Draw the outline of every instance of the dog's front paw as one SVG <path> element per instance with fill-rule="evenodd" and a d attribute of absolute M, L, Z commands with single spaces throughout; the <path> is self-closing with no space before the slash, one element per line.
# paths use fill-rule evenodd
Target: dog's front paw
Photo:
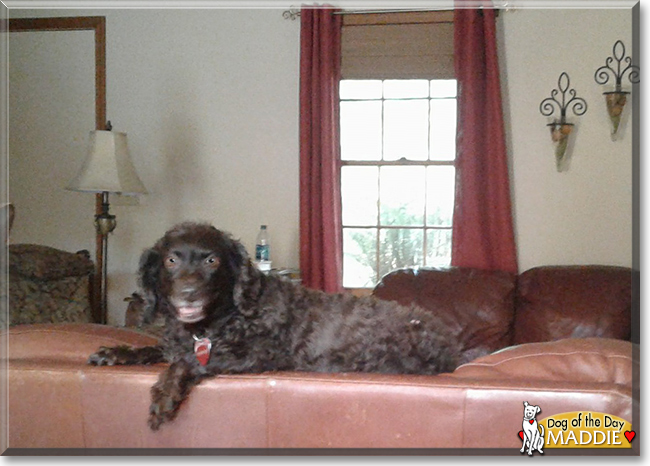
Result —
<path fill-rule="evenodd" d="M 90 355 L 87 361 L 88 364 L 93 365 L 102 366 L 106 365 L 110 366 L 115 365 L 118 359 L 116 350 L 117 349 L 103 346 L 102 345 L 97 352 Z"/>
<path fill-rule="evenodd" d="M 152 431 L 157 431 L 160 427 L 165 421 L 165 418 L 161 414 L 159 405 L 153 402 L 150 406 L 149 412 L 148 425 Z"/>
<path fill-rule="evenodd" d="M 173 398 L 155 387 L 152 390 L 152 402 L 149 409 L 149 415 L 148 424 L 152 431 L 157 431 L 163 423 L 172 420 L 176 417 L 178 404 L 174 400 Z"/>

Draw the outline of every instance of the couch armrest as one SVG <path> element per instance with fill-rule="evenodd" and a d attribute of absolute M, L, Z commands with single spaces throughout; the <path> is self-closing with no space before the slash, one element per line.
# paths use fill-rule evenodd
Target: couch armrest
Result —
<path fill-rule="evenodd" d="M 195 387 L 174 421 L 153 433 L 146 424 L 151 388 L 166 365 L 96 367 L 85 364 L 86 356 L 99 345 L 129 344 L 142 345 L 154 343 L 156 339 L 133 331 L 89 324 L 15 326 L 3 335 L 9 335 L 8 387 L 9 413 L 9 448 L 138 448 L 133 454 L 147 454 L 143 448 L 160 448 L 168 454 L 171 448 L 506 448 L 514 454 L 522 445 L 516 433 L 521 428 L 523 400 L 542 406 L 544 416 L 580 410 L 603 412 L 632 421 L 632 392 L 621 375 L 614 371 L 613 384 L 605 375 L 598 381 L 580 379 L 588 376 L 587 368 L 573 380 L 568 366 L 565 374 L 526 379 L 529 368 L 535 374 L 534 362 L 543 352 L 560 353 L 563 345 L 580 345 L 580 340 L 527 345 L 505 350 L 458 368 L 454 373 L 431 376 L 348 373 L 328 374 L 277 372 L 249 375 L 226 375 L 210 378 Z M 612 363 L 625 375 L 631 343 L 616 340 L 610 344 L 623 357 Z M 575 364 L 593 357 L 602 366 L 601 356 L 574 355 L 566 349 L 564 357 L 575 358 Z M 585 345 L 610 345 L 609 340 L 584 341 Z"/>
<path fill-rule="evenodd" d="M 68 324 L 43 324 L 21 325 L 15 326 L 8 332 L 0 332 L 0 345 L 4 348 L 8 347 L 8 359 L 13 360 L 51 360 L 64 361 L 85 364 L 89 356 L 101 346 L 110 346 L 127 345 L 136 347 L 155 345 L 160 342 L 157 338 L 134 330 L 112 327 L 99 324 L 74 323 Z"/>

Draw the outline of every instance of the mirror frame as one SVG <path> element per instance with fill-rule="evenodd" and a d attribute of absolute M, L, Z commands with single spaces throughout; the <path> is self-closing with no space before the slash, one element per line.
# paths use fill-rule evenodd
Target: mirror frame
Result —
<path fill-rule="evenodd" d="M 106 18 L 102 16 L 88 16 L 84 17 L 18 18 L 8 19 L 9 32 L 60 31 L 67 31 L 90 30 L 94 31 L 95 53 L 95 130 L 105 130 L 106 124 Z M 103 273 L 104 255 L 102 235 L 96 234 L 95 272 L 90 281 L 89 293 L 93 322 L 107 324 L 107 303 L 102 299 Z M 95 214 L 101 214 L 101 194 L 95 194 Z"/>

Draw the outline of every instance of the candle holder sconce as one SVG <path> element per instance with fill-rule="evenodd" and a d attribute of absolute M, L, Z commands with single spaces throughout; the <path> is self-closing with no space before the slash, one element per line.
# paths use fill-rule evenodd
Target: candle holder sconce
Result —
<path fill-rule="evenodd" d="M 629 81 L 633 84 L 639 83 L 639 67 L 632 64 L 632 57 L 625 57 L 625 47 L 622 41 L 618 39 L 613 47 L 613 56 L 608 57 L 605 61 L 605 65 L 597 69 L 594 76 L 596 83 L 603 85 L 607 84 L 612 76 L 615 80 L 615 89 L 604 93 L 609 118 L 612 125 L 611 133 L 611 137 L 613 141 L 617 140 L 622 121 L 623 113 L 629 91 L 623 91 L 622 84 L 623 77 L 627 74 Z M 617 64 L 612 66 L 615 59 Z M 625 65 L 621 66 L 624 61 Z"/>
<path fill-rule="evenodd" d="M 567 161 L 571 151 L 567 151 L 570 140 L 570 136 L 574 128 L 574 124 L 567 122 L 566 118 L 567 110 L 571 109 L 576 116 L 584 115 L 587 110 L 587 104 L 585 100 L 576 96 L 576 91 L 573 89 L 569 89 L 570 85 L 569 75 L 563 71 L 558 80 L 558 88 L 551 91 L 551 97 L 544 99 L 540 104 L 540 112 L 545 116 L 552 116 L 558 109 L 560 114 L 559 121 L 557 118 L 547 125 L 550 129 L 552 141 L 555 147 L 556 167 L 558 171 L 563 171 L 567 166 Z"/>

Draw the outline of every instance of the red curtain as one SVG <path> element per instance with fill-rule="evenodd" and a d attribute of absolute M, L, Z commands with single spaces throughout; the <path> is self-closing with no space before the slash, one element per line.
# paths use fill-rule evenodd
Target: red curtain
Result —
<path fill-rule="evenodd" d="M 452 246 L 452 265 L 493 270 L 501 270 L 517 273 L 518 268 L 511 207 L 510 189 L 507 163 L 495 29 L 495 14 L 492 8 L 475 9 L 457 8 L 454 15 L 454 44 L 455 70 L 458 83 L 458 116 L 456 202 L 453 219 Z"/>
<path fill-rule="evenodd" d="M 342 292 L 342 246 L 339 138 L 339 90 L 341 51 L 341 16 L 331 14 L 337 10 L 327 7 L 319 8 L 303 7 L 301 11 L 300 62 L 300 265 L 303 284 L 308 287 L 329 292 Z"/>

